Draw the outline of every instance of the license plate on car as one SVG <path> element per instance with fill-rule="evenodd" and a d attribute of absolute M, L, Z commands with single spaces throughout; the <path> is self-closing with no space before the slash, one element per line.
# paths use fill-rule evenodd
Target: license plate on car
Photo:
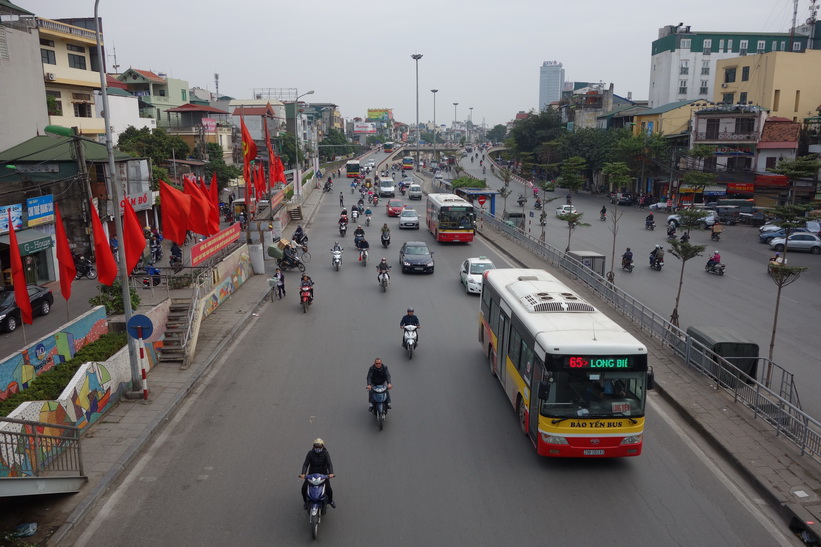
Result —
<path fill-rule="evenodd" d="M 584 449 L 583 454 L 587 456 L 594 456 L 603 455 L 605 454 L 605 450 L 585 450 Z"/>

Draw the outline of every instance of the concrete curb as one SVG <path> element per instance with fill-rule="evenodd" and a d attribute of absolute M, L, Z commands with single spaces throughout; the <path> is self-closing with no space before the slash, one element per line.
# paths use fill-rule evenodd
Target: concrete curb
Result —
<path fill-rule="evenodd" d="M 266 289 L 255 303 L 245 312 L 241 318 L 223 338 L 213 352 L 206 357 L 198 372 L 191 376 L 187 385 L 160 413 L 148 426 L 144 432 L 134 441 L 128 449 L 102 478 L 94 490 L 88 495 L 81 502 L 69 516 L 67 520 L 47 541 L 47 545 L 60 545 L 74 529 L 75 525 L 82 521 L 114 482 L 119 478 L 137 456 L 142 449 L 168 419 L 219 357 L 224 347 L 233 342 L 235 336 L 240 329 L 244 327 L 258 307 L 270 292 Z"/>

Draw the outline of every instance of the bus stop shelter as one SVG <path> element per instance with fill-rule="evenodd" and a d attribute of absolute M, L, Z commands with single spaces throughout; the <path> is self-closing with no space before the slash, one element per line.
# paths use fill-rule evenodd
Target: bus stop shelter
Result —
<path fill-rule="evenodd" d="M 495 199 L 498 192 L 488 188 L 457 188 L 454 193 L 473 204 L 476 207 L 484 208 L 485 210 L 489 211 L 491 215 L 495 215 Z M 480 204 L 478 200 L 479 196 L 484 196 L 485 200 L 485 204 Z"/>

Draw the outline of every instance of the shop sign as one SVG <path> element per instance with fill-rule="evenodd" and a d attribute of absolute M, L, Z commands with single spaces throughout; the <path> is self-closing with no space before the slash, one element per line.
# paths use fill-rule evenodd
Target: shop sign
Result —
<path fill-rule="evenodd" d="M 131 204 L 135 211 L 139 211 L 151 209 L 153 205 L 152 196 L 152 191 L 148 191 L 137 194 L 130 194 L 126 196 L 126 198 L 121 200 L 119 210 L 121 215 L 124 213 L 125 199 L 130 200 Z"/>
<path fill-rule="evenodd" d="M 54 221 L 54 217 L 53 195 L 47 195 L 33 198 L 28 198 L 26 203 L 28 214 L 28 226 L 31 227 Z"/>
<path fill-rule="evenodd" d="M 727 187 L 728 191 L 738 192 L 745 193 L 755 193 L 755 185 L 752 183 L 727 183 Z"/>
<path fill-rule="evenodd" d="M 754 151 L 752 145 L 744 144 L 738 144 L 736 145 L 721 145 L 715 146 L 715 155 L 720 156 L 754 155 Z"/>
<path fill-rule="evenodd" d="M 11 204 L 13 205 L 0 206 L 0 234 L 4 234 L 9 232 L 9 213 L 11 213 L 11 220 L 15 230 L 19 230 L 23 227 L 22 222 L 22 204 Z"/>
<path fill-rule="evenodd" d="M 785 175 L 755 175 L 755 183 L 765 186 L 774 187 L 785 187 L 789 185 L 789 181 Z"/>
<path fill-rule="evenodd" d="M 20 243 L 19 246 L 21 256 L 31 255 L 50 248 L 53 246 L 53 240 L 51 236 L 47 236 L 42 238 L 30 241 Z"/>

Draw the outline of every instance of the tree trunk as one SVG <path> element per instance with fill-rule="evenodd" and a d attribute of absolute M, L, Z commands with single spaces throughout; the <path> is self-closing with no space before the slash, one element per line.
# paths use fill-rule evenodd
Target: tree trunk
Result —
<path fill-rule="evenodd" d="M 682 260 L 678 290 L 673 311 L 671 315 L 671 322 L 674 326 L 679 327 L 678 314 L 678 310 L 683 284 L 683 275 L 686 262 Z"/>

